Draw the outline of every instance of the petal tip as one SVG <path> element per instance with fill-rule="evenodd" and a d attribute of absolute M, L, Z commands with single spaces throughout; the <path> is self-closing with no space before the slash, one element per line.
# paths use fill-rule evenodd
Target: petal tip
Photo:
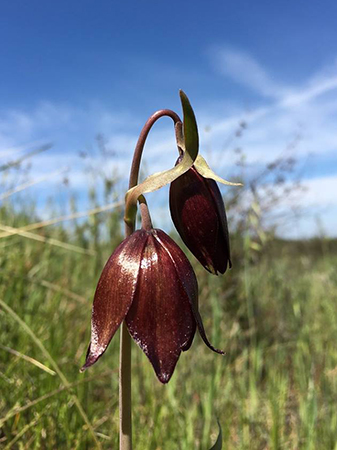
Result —
<path fill-rule="evenodd" d="M 157 377 L 162 384 L 167 384 L 171 378 L 171 377 L 173 373 L 174 372 L 170 373 L 165 372 L 161 373 L 156 373 Z"/>
<path fill-rule="evenodd" d="M 221 350 L 215 349 L 217 353 L 223 356 L 227 355 L 226 354 L 226 352 Z"/>
<path fill-rule="evenodd" d="M 226 352 L 222 350 L 216 348 L 208 342 L 207 342 L 203 339 L 207 346 L 209 348 L 214 352 L 223 356 L 227 353 Z"/>
<path fill-rule="evenodd" d="M 104 352 L 93 352 L 91 348 L 91 345 L 89 345 L 86 356 L 85 364 L 81 367 L 80 372 L 81 373 L 82 373 L 88 368 L 94 364 L 96 363 L 96 362 Z"/>

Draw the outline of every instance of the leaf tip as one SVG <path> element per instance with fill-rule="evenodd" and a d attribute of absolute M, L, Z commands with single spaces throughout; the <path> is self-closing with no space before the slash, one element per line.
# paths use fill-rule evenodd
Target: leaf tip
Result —
<path fill-rule="evenodd" d="M 215 443 L 211 448 L 210 450 L 221 450 L 222 448 L 222 429 L 218 418 L 217 417 L 217 422 L 219 429 L 219 431 L 217 439 Z"/>

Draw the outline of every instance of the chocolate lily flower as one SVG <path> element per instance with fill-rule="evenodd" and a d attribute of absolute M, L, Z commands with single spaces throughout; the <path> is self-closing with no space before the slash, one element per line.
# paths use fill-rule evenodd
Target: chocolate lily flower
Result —
<path fill-rule="evenodd" d="M 193 165 L 187 172 L 171 183 L 170 190 L 170 206 L 171 216 L 175 226 L 184 243 L 204 267 L 210 272 L 217 275 L 219 271 L 222 275 L 227 270 L 228 264 L 231 268 L 229 238 L 227 221 L 224 203 L 219 189 L 217 183 L 212 179 L 203 177 Z"/>
<path fill-rule="evenodd" d="M 97 286 L 93 304 L 91 340 L 83 370 L 95 363 L 106 350 L 110 341 L 124 319 L 130 334 L 149 359 L 161 383 L 167 383 L 171 377 L 181 352 L 188 350 L 192 343 L 197 326 L 201 336 L 209 348 L 219 353 L 224 353 L 213 348 L 207 339 L 198 309 L 197 301 L 198 291 L 197 281 L 193 270 L 184 253 L 170 237 L 160 230 L 152 228 L 148 230 L 142 229 L 136 231 L 119 245 L 106 263 Z"/>

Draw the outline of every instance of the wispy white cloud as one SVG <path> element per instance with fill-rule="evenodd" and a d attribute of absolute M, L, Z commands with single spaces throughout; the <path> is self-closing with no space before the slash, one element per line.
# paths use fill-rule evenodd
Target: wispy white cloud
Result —
<path fill-rule="evenodd" d="M 234 64 L 229 64 L 228 72 L 238 81 L 253 88 L 261 94 L 265 94 L 264 86 L 273 87 L 275 94 L 274 98 L 265 102 L 266 104 L 255 109 L 219 120 L 213 118 L 209 118 L 214 139 L 218 141 L 235 130 L 240 121 L 247 122 L 248 128 L 240 141 L 240 145 L 251 159 L 265 161 L 276 156 L 288 143 L 294 134 L 301 134 L 301 141 L 296 150 L 302 154 L 310 152 L 317 153 L 322 153 L 334 150 L 337 146 L 336 122 L 337 118 L 337 65 L 334 61 L 330 66 L 322 69 L 300 85 L 296 87 L 285 86 L 272 80 L 265 69 L 258 64 L 252 56 L 244 52 L 225 49 L 215 54 L 212 49 L 212 56 L 220 65 L 232 60 L 239 61 L 235 67 L 239 70 L 232 70 Z M 280 89 L 276 93 L 278 85 Z"/>
<path fill-rule="evenodd" d="M 293 156 L 303 161 L 302 181 L 306 190 L 299 196 L 292 196 L 284 199 L 283 210 L 290 212 L 295 206 L 306 212 L 305 216 L 296 217 L 297 225 L 281 229 L 281 234 L 291 237 L 311 236 L 318 232 L 318 217 L 321 217 L 321 223 L 324 230 L 329 235 L 336 236 L 335 224 L 337 219 L 337 168 L 332 166 L 336 164 L 337 148 L 337 65 L 335 60 L 328 66 L 320 69 L 297 86 L 288 86 L 273 78 L 269 74 L 252 56 L 244 52 L 225 49 L 216 53 L 211 53 L 215 65 L 221 73 L 252 89 L 264 98 L 264 105 L 243 113 L 236 113 L 220 120 L 214 117 L 204 118 L 211 126 L 211 132 L 207 139 L 215 155 L 220 142 L 226 142 L 230 134 L 235 135 L 239 122 L 243 121 L 247 124 L 247 128 L 239 139 L 231 144 L 242 148 L 248 162 L 254 164 L 257 170 L 280 155 Z M 235 160 L 235 156 L 227 151 L 223 158 L 215 156 L 218 170 L 222 171 L 224 176 L 229 176 L 228 168 Z M 320 177 L 320 162 L 329 175 Z M 291 142 L 296 142 L 295 147 L 291 146 Z M 315 178 L 310 179 L 314 174 Z"/>
<path fill-rule="evenodd" d="M 284 199 L 279 205 L 275 212 L 280 218 L 284 217 L 277 230 L 280 236 L 295 238 L 311 237 L 322 233 L 326 236 L 336 237 L 337 198 L 335 194 L 337 191 L 337 177 L 333 176 L 328 176 L 304 181 L 304 185 L 305 189 Z"/>
<path fill-rule="evenodd" d="M 274 98 L 278 98 L 287 93 L 287 89 L 270 74 L 264 68 L 259 62 L 248 53 L 240 50 L 227 47 L 217 47 L 210 50 L 212 61 L 215 67 L 219 72 L 235 81 L 252 89 L 264 96 Z"/>
<path fill-rule="evenodd" d="M 303 88 L 295 92 L 294 91 L 285 96 L 281 100 L 277 106 L 285 108 L 295 107 L 303 104 L 309 102 L 317 97 L 333 90 L 337 89 L 337 75 L 335 76 L 330 76 L 324 79 L 320 79 L 303 89 Z"/>
<path fill-rule="evenodd" d="M 209 52 L 213 66 L 221 73 L 237 82 L 250 88 L 262 96 L 269 97 L 276 100 L 273 107 L 285 108 L 298 106 L 310 101 L 318 96 L 337 88 L 337 63 L 335 60 L 329 65 L 321 69 L 308 80 L 300 86 L 289 86 L 281 82 L 250 54 L 242 50 L 230 48 L 226 47 L 211 48 Z M 261 110 L 263 114 L 268 114 L 269 108 Z M 260 112 L 256 111 L 259 118 Z"/>
<path fill-rule="evenodd" d="M 213 54 L 213 59 L 217 58 L 218 70 L 257 92 L 263 97 L 264 105 L 244 112 L 234 103 L 232 110 L 228 109 L 225 117 L 210 116 L 202 106 L 202 99 L 197 99 L 201 107 L 196 111 L 200 130 L 201 152 L 208 151 L 211 163 L 220 175 L 229 178 L 236 158 L 227 149 L 240 146 L 249 162 L 260 167 L 281 154 L 293 140 L 299 137 L 295 149 L 290 149 L 289 154 L 304 159 L 309 153 L 314 158 L 307 163 L 313 174 L 313 161 L 318 162 L 320 157 L 328 157 L 337 151 L 337 84 L 336 63 L 329 68 L 324 68 L 297 86 L 288 86 L 272 77 L 250 54 L 226 49 L 223 53 Z M 30 110 L 23 111 L 19 110 L 0 111 L 0 157 L 6 160 L 24 149 L 24 143 L 54 142 L 53 149 L 33 159 L 32 177 L 37 177 L 65 166 L 70 168 L 71 187 L 80 192 L 86 192 L 90 182 L 85 162 L 78 157 L 78 152 L 93 146 L 95 135 L 99 132 L 103 133 L 108 148 L 116 151 L 117 155 L 115 159 L 103 162 L 103 168 L 108 174 L 116 170 L 126 179 L 132 153 L 142 124 L 127 111 L 116 114 L 99 105 L 92 104 L 85 108 L 81 108 L 66 104 L 54 104 L 50 102 L 43 102 Z M 143 168 L 151 172 L 163 170 L 175 162 L 176 152 L 171 123 L 163 121 L 163 125 L 156 126 L 147 141 Z M 337 207 L 334 194 L 337 188 L 337 177 L 331 176 L 313 180 L 307 179 L 304 171 L 304 183 L 309 189 L 297 200 L 299 205 L 324 214 L 325 208 L 336 212 L 334 222 L 337 216 Z M 317 229 L 316 221 L 312 218 L 303 222 L 300 228 L 302 233 L 314 233 Z M 52 192 L 58 193 L 59 180 L 53 179 L 46 185 L 45 198 Z M 240 121 L 246 121 L 247 127 L 239 139 L 235 134 Z M 328 231 L 333 229 L 331 212 L 325 223 Z M 292 208 L 290 201 L 283 208 Z M 204 131 L 210 125 L 210 131 Z M 225 143 L 227 150 L 224 154 Z"/>
<path fill-rule="evenodd" d="M 309 180 L 305 182 L 306 189 L 303 193 L 303 203 L 306 207 L 311 208 L 315 207 L 324 208 L 328 208 L 337 207 L 337 198 L 336 194 L 337 190 L 337 176 L 329 176 L 327 177 L 322 177 Z M 322 199 L 325 199 L 323 204 Z"/>
<path fill-rule="evenodd" d="M 0 111 L 0 153 L 7 151 L 8 147 L 15 147 L 31 141 L 45 139 L 56 142 L 67 137 L 71 140 L 75 137 L 79 145 L 95 136 L 95 133 L 120 133 L 122 128 L 129 132 L 137 123 L 129 113 L 122 111 L 118 111 L 118 113 L 113 113 L 102 106 L 90 103 L 84 107 L 76 107 L 72 105 L 64 103 L 55 103 L 44 101 L 38 103 L 35 107 L 28 110 L 23 110 L 11 109 L 4 111 Z"/>
<path fill-rule="evenodd" d="M 41 210 L 41 203 L 51 198 L 55 198 L 56 203 L 73 191 L 79 198 L 86 198 L 90 187 L 95 186 L 99 192 L 103 192 L 103 184 L 94 179 L 92 167 L 110 176 L 115 173 L 127 176 L 130 157 L 137 137 L 133 130 L 139 126 L 130 114 L 122 112 L 115 114 L 98 105 L 92 104 L 83 109 L 72 105 L 47 102 L 42 102 L 30 110 L 14 110 L 0 111 L 0 151 L 1 163 L 10 162 L 23 155 L 30 150 L 48 142 L 53 143 L 52 148 L 27 160 L 30 165 L 29 174 L 18 177 L 17 172 L 13 172 L 13 179 L 7 176 L 5 185 L 1 186 L 3 191 L 20 183 L 32 182 L 44 176 L 44 181 L 36 187 L 32 186 L 28 188 L 27 194 L 32 195 L 39 204 Z M 103 134 L 107 150 L 116 150 L 116 156 L 109 158 L 98 157 L 99 153 L 96 137 L 99 132 Z M 67 167 L 67 172 L 53 178 L 47 177 L 48 174 Z M 62 183 L 64 178 L 69 178 L 69 184 Z M 86 158 L 80 157 L 80 152 L 88 154 Z"/>

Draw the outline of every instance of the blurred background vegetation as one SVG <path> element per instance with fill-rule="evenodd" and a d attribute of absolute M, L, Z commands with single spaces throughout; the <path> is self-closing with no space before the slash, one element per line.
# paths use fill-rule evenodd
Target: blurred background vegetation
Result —
<path fill-rule="evenodd" d="M 337 449 L 337 368 L 336 241 L 321 236 L 307 241 L 287 241 L 277 237 L 276 228 L 292 222 L 301 211 L 287 211 L 278 207 L 287 195 L 299 195 L 304 188 L 299 179 L 288 177 L 297 161 L 286 152 L 253 177 L 246 179 L 248 163 L 242 151 L 236 148 L 238 166 L 242 168 L 243 189 L 226 188 L 225 199 L 230 227 L 233 269 L 220 278 L 210 275 L 189 256 L 199 279 L 200 308 L 206 330 L 213 344 L 227 351 L 225 358 L 209 352 L 197 335 L 191 349 L 181 357 L 169 385 L 162 386 L 157 380 L 147 359 L 137 346 L 133 345 L 133 411 L 135 448 L 140 450 L 179 449 L 208 449 L 217 438 L 217 417 L 223 429 L 223 449 Z M 29 187 L 29 160 L 35 157 L 36 151 L 1 166 L 0 243 L 0 449 L 91 449 L 99 445 L 104 449 L 116 449 L 118 445 L 118 336 L 113 339 L 108 350 L 99 363 L 83 374 L 79 373 L 89 340 L 92 299 L 97 281 L 105 262 L 122 238 L 123 194 L 119 173 L 106 174 L 100 164 L 88 165 L 92 183 L 88 183 L 88 211 L 81 212 L 75 197 L 66 199 L 71 213 L 62 214 L 55 198 L 48 203 L 51 220 L 42 217 Z M 172 228 L 172 236 L 182 245 Z M 238 134 L 245 128 L 240 124 Z"/>

